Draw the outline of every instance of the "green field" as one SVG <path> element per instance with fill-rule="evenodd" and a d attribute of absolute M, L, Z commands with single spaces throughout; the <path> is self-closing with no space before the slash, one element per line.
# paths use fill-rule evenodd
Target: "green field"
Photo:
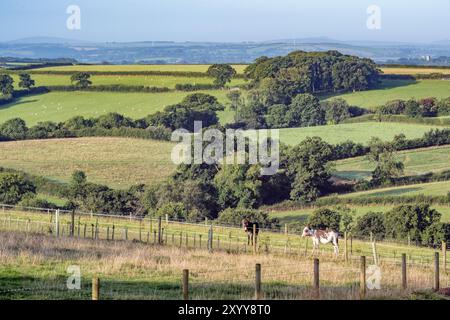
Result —
<path fill-rule="evenodd" d="M 82 71 L 86 72 L 93 71 L 116 72 L 125 72 L 129 71 L 134 72 L 150 71 L 173 72 L 206 72 L 210 65 L 184 65 L 181 64 L 177 65 L 84 65 L 66 66 L 50 67 L 35 69 L 41 71 L 68 71 L 73 72 Z M 247 66 L 248 65 L 231 65 L 238 73 L 242 73 Z"/>
<path fill-rule="evenodd" d="M 421 195 L 440 196 L 447 195 L 450 190 L 450 181 L 445 181 L 441 182 L 435 182 L 402 186 L 395 187 L 383 188 L 372 190 L 345 194 L 340 196 L 344 198 L 368 198 L 373 197 L 396 196 L 412 196 Z"/>
<path fill-rule="evenodd" d="M 278 211 L 270 211 L 270 216 L 274 218 L 278 218 L 281 223 L 289 223 L 298 222 L 302 223 L 306 222 L 309 215 L 316 209 L 310 208 L 306 208 L 304 209 L 298 209 Z M 352 211 L 351 214 L 356 218 L 365 214 L 369 212 L 386 212 L 394 208 L 394 206 L 373 205 L 359 206 L 351 205 L 353 206 L 346 206 Z M 431 206 L 443 215 L 441 221 L 446 222 L 450 222 L 450 206 L 444 206 L 437 205 Z"/>
<path fill-rule="evenodd" d="M 97 117 L 102 114 L 110 112 L 117 112 L 134 119 L 141 118 L 162 110 L 166 106 L 180 102 L 184 97 L 191 93 L 183 92 L 150 93 L 92 92 L 81 92 L 51 92 L 46 94 L 29 96 L 24 97 L 13 103 L 6 105 L 0 107 L 0 123 L 12 118 L 19 117 L 25 120 L 28 125 L 33 125 L 39 122 L 46 121 L 63 121 L 75 116 L 81 115 L 87 117 Z M 227 103 L 226 95 L 227 91 L 223 90 L 214 90 L 210 91 L 198 91 L 216 96 L 223 103 Z M 233 116 L 232 112 L 228 110 L 223 112 L 219 112 L 220 122 L 226 122 L 231 120 Z"/>
<path fill-rule="evenodd" d="M 337 97 L 345 99 L 349 104 L 370 109 L 374 109 L 384 104 L 388 101 L 397 99 L 424 98 L 428 97 L 445 98 L 450 96 L 450 81 L 444 80 L 420 80 L 416 81 L 400 80 L 389 80 L 383 82 L 378 89 L 351 93 L 347 93 L 339 95 L 333 95 L 332 99 Z"/>
<path fill-rule="evenodd" d="M 92 85 L 113 85 L 136 86 L 159 87 L 166 87 L 174 90 L 176 84 L 213 84 L 213 79 L 206 77 L 186 77 L 180 76 L 130 75 L 92 75 L 91 77 Z M 35 82 L 35 86 L 55 86 L 59 85 L 66 86 L 72 85 L 70 79 L 70 75 L 58 75 L 36 74 L 30 75 Z M 234 79 L 226 85 L 233 86 L 239 85 L 245 83 L 245 79 Z M 15 86 L 18 90 L 19 76 L 17 75 L 12 75 L 15 82 Z"/>
<path fill-rule="evenodd" d="M 68 182 L 74 170 L 83 170 L 87 175 L 90 182 L 105 184 L 111 187 L 122 189 L 137 184 L 154 184 L 160 182 L 173 172 L 175 166 L 172 162 L 170 156 L 173 144 L 169 142 L 150 140 L 119 138 L 86 138 L 18 141 L 0 143 L 0 166 L 24 171 L 31 174 L 43 176 L 57 181 Z"/>
<path fill-rule="evenodd" d="M 366 123 L 343 124 L 311 127 L 280 129 L 280 140 L 284 143 L 293 145 L 299 143 L 307 137 L 318 136 L 330 143 L 334 144 L 349 140 L 360 143 L 366 143 L 373 137 L 378 137 L 385 141 L 392 140 L 394 136 L 403 133 L 410 139 L 421 137 L 426 132 L 435 127 L 432 126 L 411 124 L 405 124 L 381 122 L 364 122 Z"/>
<path fill-rule="evenodd" d="M 450 169 L 450 147 L 447 146 L 441 147 L 418 149 L 407 151 L 397 153 L 397 159 L 403 162 L 405 166 L 405 175 L 417 175 L 432 172 L 438 172 Z M 343 178 L 360 180 L 369 177 L 375 166 L 368 161 L 365 157 L 358 157 L 349 159 L 341 160 L 336 163 L 336 175 Z"/>

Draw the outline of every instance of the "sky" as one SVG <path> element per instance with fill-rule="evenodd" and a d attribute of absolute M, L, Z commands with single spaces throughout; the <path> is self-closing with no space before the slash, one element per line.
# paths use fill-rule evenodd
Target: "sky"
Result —
<path fill-rule="evenodd" d="M 301 38 L 326 37 L 341 40 L 390 41 L 401 42 L 430 42 L 450 39 L 450 0 L 68 0 L 0 0 L 0 42 L 31 37 L 57 37 L 100 42 L 157 41 L 203 41 L 226 42 L 258 41 Z M 80 8 L 80 28 L 67 29 L 67 21 L 70 15 L 66 11 L 71 4 Z M 368 14 L 367 9 L 374 4 L 380 9 L 379 28 L 368 28 L 367 21 L 373 13 Z"/>

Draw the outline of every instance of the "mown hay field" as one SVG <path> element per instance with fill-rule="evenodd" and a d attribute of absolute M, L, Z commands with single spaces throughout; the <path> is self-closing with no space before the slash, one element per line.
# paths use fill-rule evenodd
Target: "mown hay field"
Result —
<path fill-rule="evenodd" d="M 437 73 L 446 74 L 446 75 L 450 74 L 450 68 L 440 68 L 418 67 L 382 67 L 381 70 L 382 70 L 384 74 L 388 74 L 409 75 L 419 75 Z"/>
<path fill-rule="evenodd" d="M 83 170 L 87 175 L 90 182 L 105 184 L 111 187 L 122 189 L 138 184 L 157 184 L 169 176 L 175 168 L 170 156 L 173 144 L 169 142 L 152 140 L 106 137 L 88 138 L 14 141 L 0 143 L 0 166 L 24 171 L 31 174 L 38 175 L 62 182 L 69 182 L 72 174 L 76 170 Z"/>

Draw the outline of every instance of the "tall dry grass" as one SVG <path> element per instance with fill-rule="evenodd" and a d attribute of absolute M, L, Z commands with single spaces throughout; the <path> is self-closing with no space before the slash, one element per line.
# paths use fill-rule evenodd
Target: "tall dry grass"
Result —
<path fill-rule="evenodd" d="M 49 236 L 14 232 L 0 232 L 0 299 L 89 299 L 90 279 L 98 276 L 101 280 L 101 298 L 106 299 L 181 299 L 181 275 L 183 269 L 190 269 L 190 294 L 192 299 L 252 299 L 254 295 L 255 264 L 259 262 L 262 266 L 263 295 L 265 299 L 310 299 L 315 298 L 312 288 L 313 256 L 306 257 L 270 254 L 255 255 L 230 253 L 225 250 L 210 253 L 206 250 L 150 245 L 135 242 L 74 239 L 65 237 L 57 238 Z M 359 260 L 351 259 L 348 263 L 325 256 L 320 256 L 320 299 L 357 299 L 359 292 Z M 368 290 L 367 298 L 405 298 L 414 290 L 430 290 L 433 284 L 433 272 L 430 268 L 419 265 L 408 265 L 409 290 L 401 292 L 401 269 L 399 264 L 383 262 L 379 265 L 382 273 L 381 290 Z M 78 291 L 70 291 L 64 288 L 68 275 L 66 270 L 69 265 L 80 265 L 82 276 L 82 289 Z M 449 286 L 449 278 L 447 274 L 443 274 L 440 279 L 443 286 Z"/>

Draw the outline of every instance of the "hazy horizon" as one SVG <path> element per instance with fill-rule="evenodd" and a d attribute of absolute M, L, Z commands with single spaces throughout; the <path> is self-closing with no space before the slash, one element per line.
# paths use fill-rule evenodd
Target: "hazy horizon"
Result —
<path fill-rule="evenodd" d="M 118 1 L 96 0 L 42 0 L 38 2 L 27 0 L 1 0 L 0 5 L 0 27 L 3 31 L 0 35 L 1 42 L 27 38 L 43 37 L 71 39 L 82 41 L 101 42 L 169 41 L 178 42 L 255 42 L 291 39 L 318 38 L 329 38 L 340 41 L 367 41 L 409 43 L 430 43 L 450 39 L 448 32 L 450 28 L 450 0 L 436 0 L 431 3 L 402 0 L 393 1 L 385 0 L 343 0 L 338 2 L 330 0 L 300 1 L 296 0 L 280 0 L 276 1 L 250 0 L 237 1 L 233 0 L 154 0 L 150 1 L 138 0 Z M 70 15 L 66 12 L 68 5 L 77 5 L 81 10 L 81 29 L 69 30 L 65 24 Z M 381 10 L 381 29 L 369 29 L 366 23 L 369 16 L 366 9 L 372 5 L 377 5 Z"/>

